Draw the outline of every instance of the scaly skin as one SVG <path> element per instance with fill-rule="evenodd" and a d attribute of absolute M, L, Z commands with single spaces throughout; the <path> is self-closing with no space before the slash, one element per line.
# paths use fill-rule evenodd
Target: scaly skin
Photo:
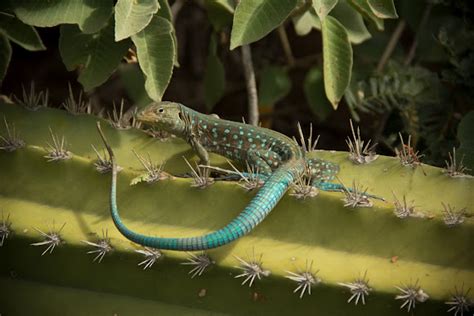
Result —
<path fill-rule="evenodd" d="M 180 104 L 169 102 L 151 104 L 138 115 L 138 120 L 144 123 L 169 132 L 186 140 L 193 148 L 200 158 L 202 164 L 209 165 L 208 152 L 214 152 L 242 163 L 247 163 L 258 171 L 266 178 L 265 183 L 245 209 L 232 221 L 221 229 L 205 235 L 186 238 L 166 238 L 146 236 L 132 231 L 125 226 L 119 215 L 116 200 L 116 190 L 117 168 L 113 152 L 99 127 L 100 132 L 111 158 L 113 165 L 111 195 L 111 211 L 113 220 L 117 228 L 126 238 L 141 245 L 155 248 L 181 251 L 204 250 L 221 246 L 229 243 L 250 232 L 268 215 L 285 193 L 293 181 L 303 173 L 306 163 L 310 166 L 313 176 L 313 184 L 323 189 L 334 190 L 340 190 L 339 186 L 326 182 L 333 179 L 338 170 L 338 166 L 322 160 L 311 160 L 305 161 L 304 154 L 298 145 L 293 140 L 282 134 L 268 129 L 216 118 L 216 117 L 199 113 Z"/>

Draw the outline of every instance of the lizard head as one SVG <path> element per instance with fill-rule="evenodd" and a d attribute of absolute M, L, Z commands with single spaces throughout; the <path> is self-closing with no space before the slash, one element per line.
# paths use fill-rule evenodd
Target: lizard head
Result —
<path fill-rule="evenodd" d="M 160 130 L 164 130 L 171 133 L 180 135 L 184 131 L 185 127 L 185 123 L 182 116 L 183 107 L 181 104 L 172 102 L 154 102 L 149 105 L 140 112 L 138 113 L 137 118 L 138 121 L 150 126 L 155 127 Z"/>

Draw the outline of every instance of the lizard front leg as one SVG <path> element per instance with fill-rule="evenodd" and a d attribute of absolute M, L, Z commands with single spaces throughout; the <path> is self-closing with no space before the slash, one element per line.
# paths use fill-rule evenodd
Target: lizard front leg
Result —
<path fill-rule="evenodd" d="M 189 142 L 194 151 L 198 156 L 200 159 L 200 164 L 203 165 L 208 166 L 210 165 L 208 152 L 204 147 L 199 141 L 196 136 L 193 136 L 193 137 L 189 139 Z"/>
<path fill-rule="evenodd" d="M 196 154 L 200 157 L 200 164 L 207 166 L 210 166 L 209 159 L 209 155 L 207 151 L 199 140 L 200 131 L 196 127 L 193 123 L 193 119 L 191 118 L 189 114 L 184 114 L 182 111 L 183 115 L 182 118 L 184 122 L 185 137 L 187 141 L 191 146 Z"/>

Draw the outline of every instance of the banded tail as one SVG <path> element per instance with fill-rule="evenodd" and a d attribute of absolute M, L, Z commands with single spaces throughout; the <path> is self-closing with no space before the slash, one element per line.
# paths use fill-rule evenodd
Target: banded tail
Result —
<path fill-rule="evenodd" d="M 285 193 L 294 179 L 294 173 L 288 164 L 284 165 L 273 173 L 268 179 L 249 204 L 237 217 L 224 227 L 218 230 L 208 234 L 194 237 L 182 238 L 165 238 L 149 236 L 137 233 L 129 229 L 122 221 L 119 214 L 116 199 L 117 167 L 113 151 L 107 142 L 98 122 L 97 127 L 111 159 L 113 168 L 110 198 L 110 208 L 113 221 L 118 230 L 128 239 L 141 245 L 161 249 L 170 250 L 187 251 L 204 250 L 218 247 L 229 243 L 248 233 L 264 219 L 268 215 Z"/>

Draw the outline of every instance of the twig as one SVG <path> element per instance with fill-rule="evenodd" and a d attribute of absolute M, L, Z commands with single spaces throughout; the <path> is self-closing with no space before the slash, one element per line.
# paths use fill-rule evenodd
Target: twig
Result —
<path fill-rule="evenodd" d="M 178 0 L 173 3 L 170 8 L 171 10 L 173 22 L 175 21 L 179 12 L 183 6 L 184 5 L 184 1 L 182 0 Z"/>
<path fill-rule="evenodd" d="M 295 59 L 292 52 L 291 46 L 288 39 L 285 29 L 284 24 L 281 24 L 278 28 L 278 33 L 282 46 L 283 49 L 287 59 L 288 65 L 292 68 L 295 62 Z"/>
<path fill-rule="evenodd" d="M 383 70 L 387 62 L 391 56 L 404 30 L 406 25 L 406 23 L 404 20 L 400 20 L 398 23 L 396 28 L 392 34 L 390 39 L 381 57 L 377 66 L 376 71 L 377 73 L 381 73 Z"/>
<path fill-rule="evenodd" d="M 245 77 L 248 96 L 248 104 L 249 120 L 249 124 L 257 126 L 259 120 L 258 103 L 256 83 L 255 76 L 252 59 L 251 50 L 249 45 L 243 45 L 241 49 L 242 53 L 242 61 L 244 69 L 244 73 Z"/>
<path fill-rule="evenodd" d="M 292 68 L 306 68 L 311 66 L 316 62 L 322 63 L 322 54 L 318 53 L 318 54 L 309 55 L 295 59 Z"/>
<path fill-rule="evenodd" d="M 422 30 L 428 21 L 431 11 L 432 7 L 432 3 L 427 3 L 420 22 L 417 29 L 415 36 L 415 37 L 404 62 L 405 67 L 411 63 L 415 56 L 416 49 L 418 44 L 418 40 Z"/>
<path fill-rule="evenodd" d="M 381 74 L 386 64 L 390 58 L 406 26 L 406 22 L 404 20 L 400 20 L 396 28 L 392 34 L 390 39 L 380 59 L 376 68 L 376 73 Z M 379 119 L 379 123 L 376 131 L 374 134 L 374 141 L 377 143 L 382 141 L 382 134 L 385 129 L 386 124 L 390 115 L 392 111 L 390 110 L 383 113 Z"/>
<path fill-rule="evenodd" d="M 304 3 L 298 6 L 290 13 L 289 18 L 290 18 L 301 15 L 302 14 L 308 10 L 312 5 L 312 1 L 310 0 L 305 0 Z"/>

